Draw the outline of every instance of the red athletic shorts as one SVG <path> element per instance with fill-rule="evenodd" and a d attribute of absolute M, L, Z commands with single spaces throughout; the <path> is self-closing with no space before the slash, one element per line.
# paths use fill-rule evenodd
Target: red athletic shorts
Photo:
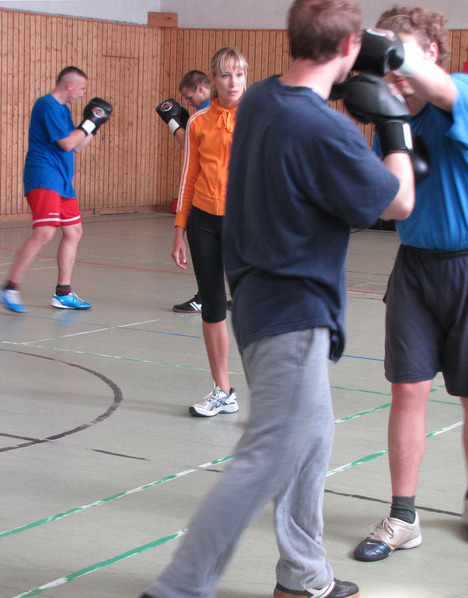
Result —
<path fill-rule="evenodd" d="M 64 198 L 54 191 L 46 189 L 34 189 L 28 193 L 26 197 L 32 212 L 33 220 L 33 229 L 42 226 L 52 226 L 56 227 L 63 226 L 68 226 L 80 223 L 82 221 L 79 210 L 77 198 Z"/>

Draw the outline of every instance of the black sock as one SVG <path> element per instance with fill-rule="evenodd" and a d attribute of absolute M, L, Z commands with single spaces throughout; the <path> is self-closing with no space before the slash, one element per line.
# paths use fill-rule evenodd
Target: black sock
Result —
<path fill-rule="evenodd" d="M 391 506 L 390 517 L 397 518 L 411 524 L 414 523 L 415 517 L 415 496 L 408 497 L 392 496 L 392 504 Z"/>
<path fill-rule="evenodd" d="M 19 285 L 13 281 L 7 280 L 3 288 L 3 290 L 18 290 Z"/>
<path fill-rule="evenodd" d="M 64 296 L 71 293 L 71 286 L 70 284 L 66 285 L 61 285 L 57 284 L 56 289 L 56 295 L 59 296 Z"/>

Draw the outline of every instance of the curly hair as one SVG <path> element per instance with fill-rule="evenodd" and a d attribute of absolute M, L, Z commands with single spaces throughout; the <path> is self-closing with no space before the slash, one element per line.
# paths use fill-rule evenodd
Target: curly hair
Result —
<path fill-rule="evenodd" d="M 404 33 L 414 35 L 424 50 L 428 50 L 431 43 L 433 42 L 437 43 L 439 52 L 437 62 L 439 66 L 445 67 L 448 63 L 450 55 L 450 47 L 445 15 L 440 12 L 427 10 L 420 7 L 413 7 L 398 5 L 394 5 L 380 16 L 376 25 L 378 28 L 391 30 L 395 33 Z"/>

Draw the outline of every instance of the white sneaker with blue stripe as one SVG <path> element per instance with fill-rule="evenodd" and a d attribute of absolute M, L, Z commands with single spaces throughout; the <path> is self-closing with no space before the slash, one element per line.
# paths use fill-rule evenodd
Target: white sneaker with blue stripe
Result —
<path fill-rule="evenodd" d="M 231 388 L 229 393 L 225 392 L 220 387 L 215 386 L 214 390 L 199 403 L 189 407 L 189 412 L 193 415 L 198 416 L 209 417 L 217 415 L 219 413 L 233 413 L 237 412 L 239 408 L 237 403 L 235 389 Z"/>

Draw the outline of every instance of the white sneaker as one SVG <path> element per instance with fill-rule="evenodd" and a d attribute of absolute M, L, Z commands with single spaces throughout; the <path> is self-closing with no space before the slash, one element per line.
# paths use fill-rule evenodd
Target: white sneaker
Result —
<path fill-rule="evenodd" d="M 189 407 L 189 411 L 192 415 L 209 417 L 217 415 L 219 413 L 233 413 L 237 412 L 239 408 L 237 403 L 235 389 L 231 388 L 229 393 L 225 392 L 217 386 L 215 386 L 214 390 L 199 403 Z"/>
<path fill-rule="evenodd" d="M 416 513 L 414 522 L 410 524 L 399 519 L 390 517 L 386 518 L 372 526 L 370 533 L 355 549 L 354 556 L 357 560 L 367 562 L 381 560 L 387 558 L 395 549 L 408 549 L 416 547 L 420 545 L 422 540 L 420 532 L 420 526 L 418 514 Z"/>

